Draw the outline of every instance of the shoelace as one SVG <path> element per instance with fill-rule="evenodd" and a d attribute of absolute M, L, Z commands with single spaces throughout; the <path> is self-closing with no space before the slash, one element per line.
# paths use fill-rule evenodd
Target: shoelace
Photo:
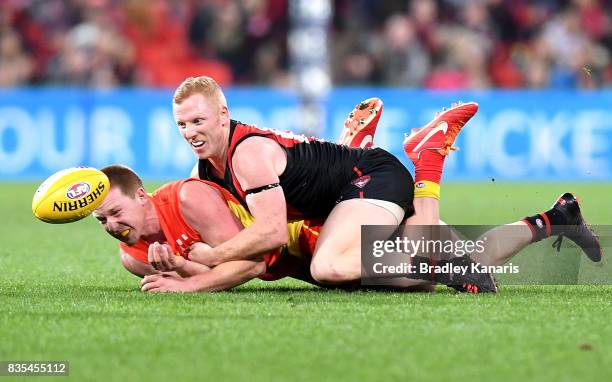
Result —
<path fill-rule="evenodd" d="M 560 250 L 564 235 L 563 234 L 559 234 L 556 240 L 552 243 L 552 247 L 555 248 L 556 248 L 557 252 L 560 252 Z"/>

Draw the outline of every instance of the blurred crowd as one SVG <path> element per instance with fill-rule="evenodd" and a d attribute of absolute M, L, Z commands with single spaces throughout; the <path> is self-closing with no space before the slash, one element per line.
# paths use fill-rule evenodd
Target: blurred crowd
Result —
<path fill-rule="evenodd" d="M 234 83 L 267 84 L 286 76 L 287 0 L 12 0 L 0 0 L 0 87 L 27 85 L 74 85 L 98 87 L 131 86 L 174 87 L 189 75 L 208 73 L 225 86 Z"/>
<path fill-rule="evenodd" d="M 334 65 L 334 78 L 337 83 L 352 84 L 383 83 L 387 85 L 449 89 L 466 88 L 594 88 L 612 85 L 611 53 L 612 49 L 612 6 L 609 0 L 426 0 L 398 1 L 338 0 L 335 8 Z"/>
<path fill-rule="evenodd" d="M 330 31 L 331 75 L 335 85 L 376 85 L 454 89 L 474 88 L 598 88 L 612 86 L 612 0 L 331 0 L 333 9 Z M 0 87 L 39 85 L 71 85 L 96 87 L 137 86 L 173 87 L 188 75 L 208 73 L 224 85 L 241 84 L 287 87 L 291 84 L 287 40 L 290 25 L 287 0 L 1 0 L 0 5 Z"/>

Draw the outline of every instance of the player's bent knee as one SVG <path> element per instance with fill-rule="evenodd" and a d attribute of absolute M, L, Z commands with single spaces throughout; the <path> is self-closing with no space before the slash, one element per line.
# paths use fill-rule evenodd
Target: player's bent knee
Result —
<path fill-rule="evenodd" d="M 328 284 L 339 284 L 356 280 L 360 278 L 360 268 L 356 270 L 349 267 L 336 264 L 332 261 L 317 261 L 313 260 L 310 267 L 311 276 L 319 283 Z"/>
<path fill-rule="evenodd" d="M 312 275 L 313 279 L 320 283 L 327 284 L 335 284 L 341 282 L 341 275 L 331 264 L 327 263 L 317 262 L 318 263 L 313 262 L 310 267 L 311 277 Z"/>

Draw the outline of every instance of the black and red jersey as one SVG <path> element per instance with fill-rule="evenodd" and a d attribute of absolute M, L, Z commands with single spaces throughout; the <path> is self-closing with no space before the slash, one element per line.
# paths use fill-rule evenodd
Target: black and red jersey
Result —
<path fill-rule="evenodd" d="M 285 151 L 287 155 L 287 165 L 285 171 L 280 176 L 280 184 L 283 189 L 287 203 L 288 219 L 293 220 L 305 218 L 312 219 L 325 218 L 337 203 L 344 187 L 356 178 L 355 166 L 363 155 L 365 149 L 351 148 L 315 138 L 296 134 L 286 131 L 281 131 L 248 125 L 232 120 L 230 127 L 229 144 L 225 174 L 223 180 L 212 177 L 208 168 L 209 164 L 207 160 L 199 160 L 199 178 L 207 180 L 211 180 L 228 189 L 242 203 L 246 205 L 245 199 L 246 195 L 233 173 L 232 160 L 236 147 L 247 138 L 255 136 L 267 137 L 276 141 Z"/>

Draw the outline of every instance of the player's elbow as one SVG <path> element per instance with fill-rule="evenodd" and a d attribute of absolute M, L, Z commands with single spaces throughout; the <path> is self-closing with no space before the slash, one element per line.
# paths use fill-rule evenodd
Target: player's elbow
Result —
<path fill-rule="evenodd" d="M 155 271 L 150 265 L 141 263 L 133 259 L 128 255 L 126 253 L 120 252 L 120 258 L 121 262 L 125 269 L 134 275 L 141 278 L 149 274 L 151 274 Z"/>
<path fill-rule="evenodd" d="M 248 276 L 248 279 L 253 279 L 258 277 L 265 273 L 267 268 L 266 264 L 263 260 L 259 262 L 255 263 L 253 267 L 249 270 Z"/>

